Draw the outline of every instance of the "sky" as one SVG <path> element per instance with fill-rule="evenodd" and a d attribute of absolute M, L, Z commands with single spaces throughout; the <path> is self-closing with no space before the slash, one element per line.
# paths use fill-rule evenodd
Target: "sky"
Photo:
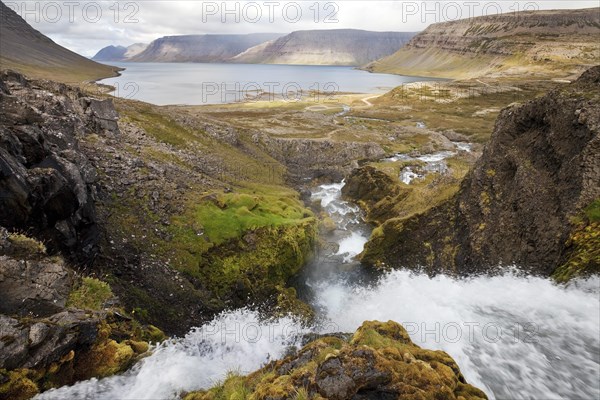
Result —
<path fill-rule="evenodd" d="M 298 30 L 313 29 L 336 29 L 349 28 L 380 31 L 420 31 L 433 23 L 485 15 L 526 10 L 598 7 L 598 0 L 571 1 L 567 0 L 520 1 L 512 0 L 480 1 L 412 1 L 392 0 L 388 1 L 348 0 L 323 1 L 233 0 L 200 1 L 196 0 L 178 1 L 171 0 L 99 1 L 58 0 L 54 1 L 1 0 L 14 10 L 36 29 L 48 36 L 59 44 L 88 57 L 92 56 L 103 47 L 110 45 L 127 46 L 137 42 L 148 43 L 163 36 L 190 34 L 239 34 L 264 32 L 287 33 Z"/>

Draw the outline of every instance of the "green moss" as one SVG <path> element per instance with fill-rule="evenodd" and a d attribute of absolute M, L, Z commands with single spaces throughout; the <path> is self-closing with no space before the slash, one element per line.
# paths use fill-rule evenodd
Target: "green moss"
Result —
<path fill-rule="evenodd" d="M 276 227 L 263 228 L 247 233 L 243 239 L 234 241 L 226 247 L 212 249 L 205 257 L 203 264 L 198 273 L 220 298 L 231 295 L 232 288 L 236 288 L 239 294 L 246 293 L 256 298 L 263 298 L 271 293 L 276 293 L 276 286 L 284 286 L 287 280 L 304 266 L 311 256 L 317 236 L 317 224 L 313 218 L 300 223 Z"/>
<path fill-rule="evenodd" d="M 295 197 L 263 194 L 259 195 L 244 193 L 229 193 L 227 194 L 217 194 L 206 197 L 200 201 L 191 214 L 192 220 L 197 224 L 197 228 L 202 230 L 208 241 L 215 245 L 219 245 L 232 238 L 239 238 L 244 232 L 264 227 L 272 227 L 296 223 L 311 215 Z"/>
<path fill-rule="evenodd" d="M 163 331 L 156 327 L 152 325 L 148 325 L 145 330 L 143 335 L 142 336 L 143 339 L 148 341 L 152 343 L 159 343 L 165 340 L 167 337 Z"/>
<path fill-rule="evenodd" d="M 113 297 L 113 294 L 110 287 L 107 283 L 91 277 L 84 277 L 74 289 L 69 295 L 67 306 L 92 310 L 101 310 L 106 302 Z"/>
<path fill-rule="evenodd" d="M 600 222 L 600 199 L 597 199 L 591 203 L 585 210 L 585 214 L 589 221 L 592 222 Z"/>

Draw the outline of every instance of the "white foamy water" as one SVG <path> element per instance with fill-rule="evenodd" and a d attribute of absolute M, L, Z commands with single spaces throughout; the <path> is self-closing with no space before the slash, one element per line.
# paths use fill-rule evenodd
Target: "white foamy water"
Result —
<path fill-rule="evenodd" d="M 297 346 L 302 334 L 309 332 L 291 318 L 283 318 L 268 322 L 261 321 L 257 312 L 245 309 L 231 312 L 224 313 L 208 324 L 200 328 L 193 329 L 183 338 L 168 341 L 156 348 L 150 356 L 145 358 L 125 374 L 99 380 L 95 379 L 80 382 L 71 387 L 65 387 L 38 395 L 36 399 L 60 400 L 71 399 L 107 400 L 128 399 L 134 400 L 167 399 L 177 398 L 179 393 L 214 386 L 230 371 L 244 374 L 254 371 L 269 361 L 282 357 L 290 346 Z"/>
<path fill-rule="evenodd" d="M 316 289 L 319 306 L 325 310 L 328 318 L 338 324 L 341 331 L 353 331 L 365 320 L 393 320 L 404 324 L 415 343 L 427 348 L 445 350 L 455 359 L 469 382 L 485 390 L 494 399 L 595 399 L 600 397 L 600 315 L 598 279 L 586 282 L 588 289 L 560 287 L 545 279 L 520 277 L 511 273 L 495 277 L 479 277 L 466 280 L 456 280 L 443 275 L 432 278 L 403 271 L 395 271 L 383 277 L 374 287 L 349 287 L 344 284 L 323 282 Z"/>
<path fill-rule="evenodd" d="M 362 233 L 352 232 L 351 234 L 343 239 L 339 243 L 339 249 L 336 255 L 340 255 L 344 256 L 344 262 L 349 262 L 361 252 L 365 245 L 368 240 Z"/>
<path fill-rule="evenodd" d="M 321 280 L 309 282 L 314 292 L 313 306 L 322 313 L 325 325 L 305 329 L 289 317 L 264 323 L 256 312 L 244 309 L 222 314 L 211 323 L 192 331 L 184 338 L 166 342 L 124 375 L 79 383 L 74 386 L 44 393 L 37 399 L 172 399 L 182 392 L 210 387 L 230 371 L 248 372 L 257 369 L 269 360 L 281 357 L 290 346 L 298 346 L 300 334 L 310 332 L 324 333 L 336 331 L 352 332 L 366 320 L 397 321 L 405 326 L 414 342 L 426 348 L 445 350 L 456 360 L 468 382 L 482 388 L 492 399 L 600 399 L 600 282 L 598 278 L 575 282 L 567 287 L 557 285 L 546 279 L 520 276 L 511 271 L 495 277 L 483 276 L 459 280 L 444 276 L 430 277 L 405 271 L 392 271 L 368 287 L 349 282 L 340 275 L 322 275 Z M 340 198 L 342 184 L 320 186 L 313 195 L 334 220 L 340 232 L 337 253 L 350 255 L 362 251 L 366 237 L 358 208 Z M 339 263 L 347 262 L 346 256 Z"/>
<path fill-rule="evenodd" d="M 437 173 L 442 174 L 448 172 L 448 166 L 445 160 L 455 155 L 456 153 L 452 151 L 442 151 L 414 157 L 403 153 L 396 154 L 390 157 L 383 159 L 383 161 L 393 162 L 402 161 L 420 161 L 425 165 L 407 166 L 401 170 L 399 177 L 402 182 L 406 184 L 410 184 L 416 179 L 421 179 L 430 173 Z M 472 145 L 468 143 L 457 142 L 453 144 L 458 150 L 470 152 Z"/>

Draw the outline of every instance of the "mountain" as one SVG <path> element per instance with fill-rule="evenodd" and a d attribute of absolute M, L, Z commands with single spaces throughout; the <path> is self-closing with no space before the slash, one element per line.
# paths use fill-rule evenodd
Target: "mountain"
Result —
<path fill-rule="evenodd" d="M 565 75 L 582 72 L 585 68 L 600 63 L 600 49 L 597 44 L 600 33 L 600 7 L 590 9 L 537 11 L 502 14 L 434 24 L 416 36 L 404 47 L 395 53 L 367 66 L 368 70 L 375 72 L 454 78 L 467 78 L 486 74 L 519 75 Z"/>
<path fill-rule="evenodd" d="M 271 41 L 257 45 L 234 57 L 231 61 L 243 63 L 290 64 L 325 65 L 349 65 L 358 66 L 391 54 L 399 49 L 413 37 L 416 33 L 408 32 L 377 32 L 349 29 L 335 29 L 333 30 L 317 30 L 297 31 Z"/>
<path fill-rule="evenodd" d="M 200 35 L 169 36 L 155 40 L 141 53 L 131 58 L 131 61 L 142 62 L 224 62 L 249 48 L 281 36 L 281 34 L 267 33 L 259 33 L 259 34 L 231 35 L 218 35 L 214 34 Z"/>
<path fill-rule="evenodd" d="M 100 50 L 92 59 L 96 61 L 127 61 L 131 58 L 139 54 L 146 49 L 148 45 L 143 43 L 136 43 L 132 45 L 127 47 L 110 45 Z"/>
<path fill-rule="evenodd" d="M 49 78 L 71 83 L 97 79 L 116 75 L 118 68 L 96 63 L 57 44 L 32 27 L 15 12 L 0 1 L 0 63 L 3 69 L 10 68 L 34 77 Z"/>
<path fill-rule="evenodd" d="M 92 59 L 98 61 L 122 61 L 125 57 L 125 53 L 127 52 L 127 48 L 123 46 L 115 46 L 112 45 L 105 47 L 98 52 Z"/>

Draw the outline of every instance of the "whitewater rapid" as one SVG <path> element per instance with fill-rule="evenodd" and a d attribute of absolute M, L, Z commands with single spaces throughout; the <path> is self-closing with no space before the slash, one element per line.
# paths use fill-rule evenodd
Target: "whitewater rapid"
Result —
<path fill-rule="evenodd" d="M 340 199 L 342 184 L 322 185 L 312 194 L 339 227 L 331 236 L 340 246 L 319 257 L 324 262 L 314 264 L 306 277 L 306 285 L 314 292 L 311 301 L 321 315 L 319 326 L 306 327 L 290 317 L 265 322 L 256 311 L 244 309 L 223 313 L 207 325 L 192 330 L 185 337 L 168 341 L 123 375 L 98 380 L 94 379 L 38 395 L 37 399 L 158 399 L 177 398 L 178 393 L 210 387 L 230 372 L 249 373 L 271 360 L 284 356 L 291 347 L 299 347 L 304 333 L 352 332 L 366 320 L 395 320 L 405 326 L 414 342 L 427 348 L 445 350 L 456 360 L 468 382 L 483 389 L 492 399 L 600 399 L 600 282 L 598 278 L 576 281 L 567 286 L 559 286 L 546 279 L 522 276 L 510 269 L 495 277 L 482 276 L 459 280 L 446 276 L 430 277 L 405 271 L 392 271 L 368 285 L 348 278 L 349 265 L 353 265 L 352 256 L 361 252 L 370 230 L 361 220 L 360 209 Z M 318 269 L 329 264 L 327 273 L 322 275 Z"/>

